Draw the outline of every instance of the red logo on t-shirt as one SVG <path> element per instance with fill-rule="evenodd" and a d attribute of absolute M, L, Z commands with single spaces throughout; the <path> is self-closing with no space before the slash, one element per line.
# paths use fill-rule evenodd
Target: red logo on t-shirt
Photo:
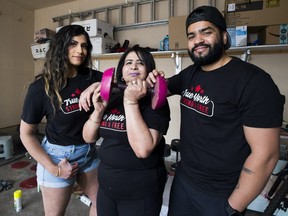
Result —
<path fill-rule="evenodd" d="M 187 89 L 184 91 L 183 91 L 181 99 L 181 104 L 190 109 L 192 109 L 199 113 L 210 117 L 213 116 L 214 110 L 214 105 L 213 101 L 210 100 L 208 96 L 204 94 L 205 92 L 201 85 L 197 85 L 196 87 L 192 87 L 189 91 L 189 89 Z"/>
<path fill-rule="evenodd" d="M 126 119 L 124 114 L 120 114 L 122 113 L 117 109 L 112 109 L 110 112 L 104 115 L 101 123 L 101 127 L 104 128 L 112 130 L 120 131 L 125 132 L 126 130 Z"/>
<path fill-rule="evenodd" d="M 61 106 L 62 113 L 63 112 L 65 114 L 73 113 L 74 112 L 79 111 L 79 99 L 81 92 L 78 88 L 75 91 L 75 93 L 72 93 L 69 98 L 65 99 L 64 98 Z"/>

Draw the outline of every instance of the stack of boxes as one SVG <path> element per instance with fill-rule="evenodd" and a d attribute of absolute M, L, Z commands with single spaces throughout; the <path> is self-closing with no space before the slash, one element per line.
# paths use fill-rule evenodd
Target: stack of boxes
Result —
<path fill-rule="evenodd" d="M 229 32 L 233 42 L 232 46 L 260 45 L 287 44 L 287 31 L 288 15 L 287 17 L 288 1 L 286 0 L 225 0 L 225 17 Z M 243 32 L 236 31 L 240 28 L 243 29 L 247 28 L 246 35 L 247 42 L 244 44 L 243 36 Z M 281 33 L 282 31 L 285 32 L 284 35 Z M 239 41 L 239 37 L 242 38 Z"/>
<path fill-rule="evenodd" d="M 49 43 L 50 39 L 54 36 L 56 32 L 52 30 L 45 28 L 39 31 L 34 33 L 34 44 L 31 45 L 31 49 L 32 53 L 34 59 L 44 58 L 46 55 L 47 50 L 48 52 L 49 47 Z"/>
<path fill-rule="evenodd" d="M 86 31 L 89 35 L 91 42 L 93 46 L 92 55 L 107 53 L 111 52 L 111 51 L 117 43 L 114 39 L 114 26 L 101 20 L 97 19 L 90 19 L 88 20 L 79 21 L 75 22 L 72 22 L 71 25 L 82 25 Z M 46 28 L 39 31 L 34 34 L 34 43 L 31 47 L 32 54 L 35 59 L 41 58 L 45 58 L 47 52 L 49 48 L 49 41 L 61 27 L 56 28 L 56 32 L 52 30 Z"/>
<path fill-rule="evenodd" d="M 288 14 L 287 16 L 288 8 L 288 0 L 225 0 L 225 7 L 224 14 L 228 28 L 227 29 L 231 38 L 232 46 L 263 45 L 288 44 Z M 185 23 L 187 15 L 184 16 L 170 17 L 168 21 L 169 25 L 169 46 L 170 50 L 176 50 L 187 49 L 187 40 Z"/>
<path fill-rule="evenodd" d="M 185 15 L 186 16 L 169 17 L 168 21 L 169 39 L 169 49 L 172 50 L 176 50 L 187 49 L 188 41 L 187 43 L 186 26 L 186 20 L 187 16 Z"/>
<path fill-rule="evenodd" d="M 93 46 L 92 55 L 102 54 L 105 53 L 109 53 L 117 43 L 114 39 L 114 33 L 113 35 L 114 30 L 114 26 L 101 20 L 97 19 L 88 19 L 90 20 L 85 20 L 81 21 L 73 22 L 70 24 L 81 25 L 82 25 L 90 36 L 90 39 Z"/>

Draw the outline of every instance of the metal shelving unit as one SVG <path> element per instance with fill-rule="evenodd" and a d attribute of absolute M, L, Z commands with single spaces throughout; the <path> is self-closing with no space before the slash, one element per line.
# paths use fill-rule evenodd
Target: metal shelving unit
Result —
<path fill-rule="evenodd" d="M 88 17 L 97 19 L 99 15 L 104 13 L 104 17 L 103 21 L 111 23 L 115 26 L 115 31 L 127 30 L 128 29 L 143 28 L 152 26 L 163 25 L 168 25 L 168 17 L 174 17 L 175 3 L 176 1 L 180 2 L 184 0 L 152 0 L 130 1 L 128 0 L 127 3 L 115 5 L 107 7 L 100 8 L 79 12 L 75 12 L 60 16 L 54 17 L 52 18 L 53 22 L 58 22 L 58 26 L 62 26 L 64 21 L 67 20 L 69 24 L 75 20 L 73 19 L 84 20 L 88 18 Z M 157 6 L 160 7 L 163 2 L 168 2 L 167 11 L 168 9 L 168 15 L 167 19 L 163 19 L 161 20 L 157 19 L 158 15 L 156 8 Z M 150 14 L 150 21 L 144 22 L 140 22 L 140 15 L 139 11 L 141 6 L 149 4 L 150 8 L 150 12 L 145 12 Z M 134 18 L 133 23 L 125 23 L 124 18 L 128 12 L 127 8 L 133 8 Z M 194 0 L 187 0 L 187 15 L 194 7 Z M 116 11 L 119 17 L 117 18 L 118 23 L 114 23 L 110 22 L 111 14 Z M 216 6 L 216 0 L 209 0 L 208 4 L 212 6 Z"/>
<path fill-rule="evenodd" d="M 252 53 L 262 54 L 273 53 L 277 53 L 288 52 L 288 44 L 278 44 L 276 45 L 266 45 L 250 46 L 236 47 L 232 47 L 228 50 L 227 51 L 228 54 L 232 54 L 236 53 L 237 54 L 242 53 L 248 50 Z M 163 58 L 171 57 L 171 55 L 181 55 L 182 57 L 187 56 L 188 56 L 187 51 L 188 50 L 171 50 L 169 51 L 160 51 L 150 52 L 152 53 L 154 57 L 165 57 Z M 120 57 L 123 53 L 107 53 L 105 54 L 101 54 L 93 55 L 93 58 L 102 60 L 107 59 L 112 59 Z"/>
<path fill-rule="evenodd" d="M 235 53 L 243 52 L 249 50 L 254 53 L 261 54 L 273 53 L 277 53 L 288 52 L 288 44 L 277 44 L 273 45 L 263 45 L 253 46 L 235 47 L 231 47 L 228 51 L 228 53 L 232 53 L 237 52 Z"/>
<path fill-rule="evenodd" d="M 70 23 L 76 20 L 84 20 L 90 18 L 98 18 L 101 13 L 105 17 L 104 21 L 110 23 L 110 18 L 112 13 L 116 11 L 118 14 L 117 24 L 112 24 L 115 26 L 114 31 L 118 31 L 139 28 L 144 28 L 152 26 L 163 25 L 168 25 L 168 18 L 174 16 L 175 4 L 184 0 L 142 0 L 138 1 L 128 0 L 124 4 L 120 4 L 102 8 L 93 9 L 81 12 L 71 13 L 64 15 L 52 18 L 53 22 L 58 22 L 61 27 L 66 19 Z M 246 55 L 246 59 L 252 54 L 282 53 L 288 53 L 288 45 L 282 45 L 262 45 L 256 46 L 234 47 L 230 48 L 227 52 L 232 55 L 235 54 L 239 55 L 240 54 Z M 182 69 L 182 57 L 188 57 L 187 50 L 175 50 L 171 51 L 165 51 L 151 52 L 155 58 L 170 58 L 175 60 L 176 73 Z M 95 61 L 97 67 L 99 66 L 100 60 L 114 59 L 118 59 L 123 53 L 108 53 L 106 54 L 102 54 L 94 55 L 93 58 Z M 144 22 L 140 22 L 140 15 L 139 11 L 142 5 L 150 5 L 150 21 Z M 165 2 L 169 4 L 167 4 L 168 15 L 167 19 L 159 20 L 156 8 L 164 5 L 160 5 Z M 132 11 L 126 9 L 131 8 L 134 14 L 133 23 L 124 23 L 124 17 L 128 15 L 125 14 Z M 195 0 L 187 0 L 187 13 L 188 15 L 193 8 L 194 10 Z M 208 4 L 212 6 L 216 6 L 217 0 L 207 0 Z"/>

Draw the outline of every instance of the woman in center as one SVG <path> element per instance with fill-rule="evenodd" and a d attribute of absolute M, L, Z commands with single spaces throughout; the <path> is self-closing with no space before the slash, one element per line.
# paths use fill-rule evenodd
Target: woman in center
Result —
<path fill-rule="evenodd" d="M 100 94 L 101 85 L 95 90 L 92 99 L 95 110 L 85 124 L 83 130 L 83 137 L 86 142 L 94 142 L 100 137 L 104 138 L 99 150 L 100 163 L 98 172 L 99 184 L 99 189 L 97 199 L 97 208 L 98 216 L 159 216 L 162 204 L 162 197 L 167 177 L 167 172 L 165 166 L 163 157 L 165 142 L 164 136 L 168 129 L 170 118 L 170 110 L 167 102 L 161 108 L 154 110 L 151 107 L 151 95 L 147 93 L 146 80 L 148 73 L 155 69 L 155 62 L 153 57 L 147 49 L 137 46 L 133 46 L 122 55 L 117 66 L 116 77 L 117 82 L 126 84 L 127 88 L 123 91 L 113 91 L 108 102 L 101 99 Z"/>

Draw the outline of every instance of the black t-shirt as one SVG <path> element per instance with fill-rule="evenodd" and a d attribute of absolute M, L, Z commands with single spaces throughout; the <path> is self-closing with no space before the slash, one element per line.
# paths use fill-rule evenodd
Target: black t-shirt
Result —
<path fill-rule="evenodd" d="M 124 199 L 130 199 L 144 197 L 152 193 L 156 193 L 164 187 L 166 176 L 166 171 L 163 158 L 165 143 L 164 137 L 152 152 L 149 157 L 142 159 L 138 158 L 131 147 L 128 140 L 126 128 L 126 119 L 123 104 L 123 94 L 112 95 L 110 103 L 105 112 L 100 126 L 99 135 L 104 138 L 98 154 L 101 161 L 98 173 L 100 186 L 112 197 Z M 147 96 L 140 100 L 140 107 L 143 118 L 149 128 L 153 128 L 161 133 L 166 134 L 169 125 L 170 117 L 170 110 L 167 102 L 161 109 L 153 110 L 151 107 L 151 100 L 150 96 Z"/>
<path fill-rule="evenodd" d="M 285 99 L 280 93 L 269 74 L 254 65 L 244 62 L 234 57 L 229 63 L 222 67 L 213 71 L 205 72 L 195 65 L 191 65 L 176 75 L 169 79 L 168 89 L 171 93 L 181 95 L 180 103 L 181 111 L 181 127 L 180 131 L 181 145 L 181 157 L 182 165 L 180 173 L 186 176 L 187 180 L 198 188 L 210 193 L 226 196 L 232 192 L 236 185 L 242 168 L 245 161 L 251 150 L 244 136 L 243 126 L 265 128 L 280 127 L 282 123 L 283 106 Z"/>
<path fill-rule="evenodd" d="M 59 109 L 57 105 L 55 106 L 56 111 L 55 114 L 51 102 L 45 92 L 44 79 L 41 78 L 32 83 L 29 87 L 25 100 L 21 117 L 23 121 L 29 124 L 39 124 L 45 116 L 47 120 L 46 130 L 45 132 L 49 142 L 55 144 L 64 146 L 71 145 L 76 145 L 85 143 L 82 137 L 82 129 L 84 124 L 87 120 L 93 109 L 93 107 L 90 112 L 79 111 L 79 105 L 78 105 L 80 94 L 90 85 L 95 82 L 100 82 L 102 77 L 102 73 L 98 71 L 92 70 L 92 76 L 89 75 L 89 68 L 78 73 L 76 77 L 72 78 L 68 78 L 66 87 L 59 92 L 62 98 L 61 108 Z"/>

